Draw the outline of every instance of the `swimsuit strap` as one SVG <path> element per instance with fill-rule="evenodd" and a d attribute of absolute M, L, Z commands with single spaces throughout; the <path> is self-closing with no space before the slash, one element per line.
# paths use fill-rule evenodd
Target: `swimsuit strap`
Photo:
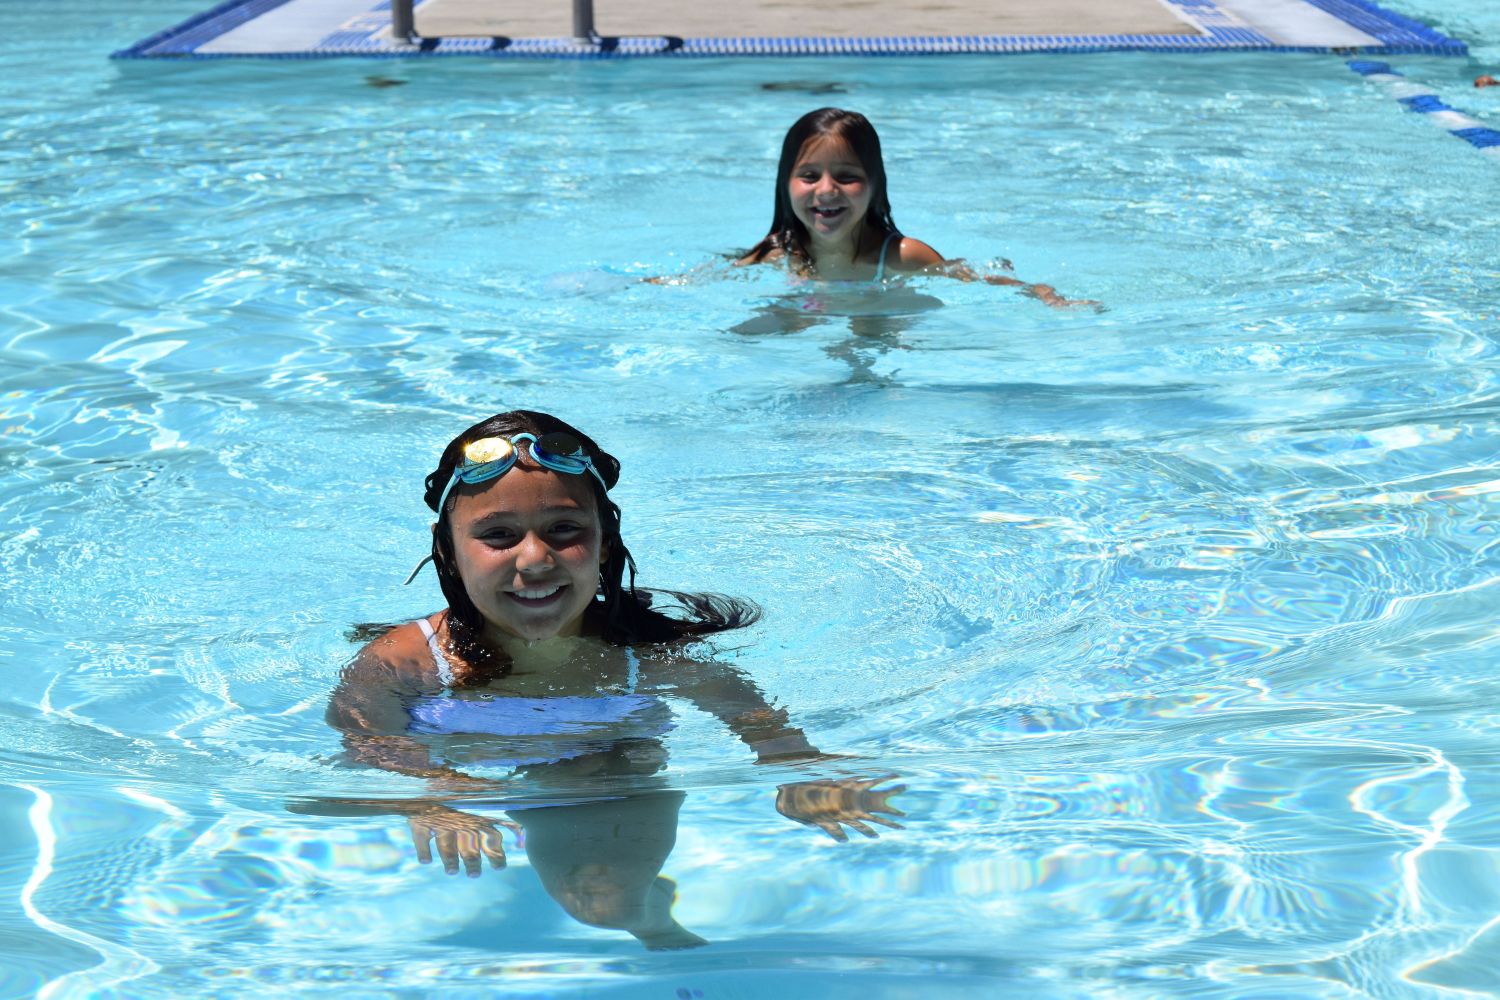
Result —
<path fill-rule="evenodd" d="M 428 647 L 432 654 L 439 678 L 445 688 L 452 687 L 454 680 L 454 674 L 450 664 L 442 651 L 434 630 L 426 618 L 419 618 L 416 623 L 426 639 Z"/>
<path fill-rule="evenodd" d="M 887 235 L 882 244 L 874 282 L 879 283 L 883 282 L 884 278 L 886 257 L 888 249 L 892 241 L 900 238 L 899 232 L 893 231 Z"/>

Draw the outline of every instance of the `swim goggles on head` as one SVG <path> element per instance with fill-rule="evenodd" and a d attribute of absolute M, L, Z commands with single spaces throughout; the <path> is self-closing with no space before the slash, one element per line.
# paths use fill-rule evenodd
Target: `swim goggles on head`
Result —
<path fill-rule="evenodd" d="M 552 432 L 539 438 L 529 433 L 520 433 L 509 439 L 497 436 L 478 439 L 464 446 L 461 459 L 441 494 L 436 507 L 437 515 L 441 518 L 447 498 L 457 483 L 478 484 L 500 477 L 512 468 L 519 459 L 523 444 L 528 455 L 542 468 L 574 475 L 591 473 L 607 493 L 608 486 L 579 441 L 573 435 L 563 432 Z M 420 562 L 405 581 L 408 585 L 423 566 L 434 558 L 429 555 Z"/>
<path fill-rule="evenodd" d="M 539 439 L 530 433 L 521 433 L 512 438 L 490 437 L 479 439 L 464 446 L 462 457 L 440 497 L 437 508 L 440 517 L 449 493 L 460 482 L 471 484 L 483 483 L 501 476 L 512 468 L 520 457 L 522 444 L 526 445 L 526 452 L 539 465 L 550 470 L 576 475 L 590 472 L 607 492 L 608 487 L 580 442 L 573 436 L 564 432 L 552 432 Z"/>

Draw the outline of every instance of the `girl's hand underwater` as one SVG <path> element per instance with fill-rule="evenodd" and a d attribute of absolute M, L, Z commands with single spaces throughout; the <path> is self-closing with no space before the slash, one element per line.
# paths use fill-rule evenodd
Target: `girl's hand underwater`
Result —
<path fill-rule="evenodd" d="M 847 842 L 848 838 L 840 824 L 846 825 L 871 839 L 879 835 L 865 823 L 872 822 L 893 829 L 904 829 L 899 823 L 874 815 L 876 811 L 900 817 L 906 814 L 888 804 L 889 798 L 906 790 L 905 784 L 877 790 L 873 786 L 898 777 L 892 774 L 870 779 L 852 778 L 833 780 L 816 780 L 779 785 L 776 806 L 781 814 L 806 825 L 817 826 L 838 842 Z"/>
<path fill-rule="evenodd" d="M 492 868 L 499 869 L 506 867 L 501 826 L 509 829 L 519 837 L 523 829 L 518 824 L 503 820 L 497 821 L 467 813 L 436 803 L 429 803 L 408 815 L 408 822 L 418 858 L 422 864 L 432 863 L 431 843 L 435 843 L 447 874 L 456 874 L 461 860 L 468 878 L 478 877 L 482 870 L 482 855 L 489 858 Z"/>
<path fill-rule="evenodd" d="M 1083 306 L 1092 307 L 1097 311 L 1103 311 L 1102 303 L 1096 300 L 1082 299 L 1068 299 L 1058 294 L 1050 285 L 1036 284 L 1025 287 L 1024 291 L 1049 306 L 1060 308 L 1079 307 Z"/>

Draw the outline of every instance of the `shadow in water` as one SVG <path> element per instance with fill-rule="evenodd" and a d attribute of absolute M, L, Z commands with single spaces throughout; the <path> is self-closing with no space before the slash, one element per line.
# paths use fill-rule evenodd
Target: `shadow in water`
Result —
<path fill-rule="evenodd" d="M 892 377 L 877 375 L 874 369 L 879 360 L 889 351 L 909 349 L 901 343 L 901 336 L 912 328 L 923 314 L 942 308 L 943 302 L 935 297 L 898 286 L 883 289 L 831 290 L 819 289 L 808 294 L 784 296 L 757 306 L 752 316 L 730 328 L 727 332 L 754 337 L 796 334 L 828 323 L 847 322 L 849 337 L 824 348 L 826 356 L 848 365 L 850 373 L 845 381 L 849 384 L 888 384 Z"/>

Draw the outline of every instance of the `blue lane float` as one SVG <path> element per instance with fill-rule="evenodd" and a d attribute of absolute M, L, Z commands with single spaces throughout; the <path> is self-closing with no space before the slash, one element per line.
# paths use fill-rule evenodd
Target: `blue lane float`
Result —
<path fill-rule="evenodd" d="M 1488 155 L 1500 159 L 1500 132 L 1444 102 L 1440 96 L 1430 88 L 1412 81 L 1385 62 L 1355 59 L 1348 62 L 1349 68 L 1370 82 L 1381 86 L 1407 111 L 1423 115 L 1426 120 Z"/>
<path fill-rule="evenodd" d="M 223 39 L 263 17 L 287 14 L 293 0 L 229 0 L 112 55 L 119 59 L 317 58 L 328 57 L 406 58 L 465 56 L 518 59 L 594 59 L 770 56 L 996 54 L 1043 52 L 1167 51 L 1171 52 L 1252 51 L 1351 52 L 1348 46 L 1279 44 L 1212 0 L 1167 0 L 1202 34 L 1012 35 L 944 35 L 888 37 L 772 37 L 682 38 L 671 36 L 607 37 L 582 42 L 569 38 L 447 37 L 398 40 L 391 37 L 389 0 L 369 0 L 369 6 L 341 3 L 322 24 L 316 17 L 304 17 L 299 40 L 288 43 L 284 31 L 271 49 L 235 48 Z M 1367 35 L 1376 44 L 1353 47 L 1358 53 L 1464 55 L 1467 47 L 1430 27 L 1362 0 L 1303 0 Z"/>

